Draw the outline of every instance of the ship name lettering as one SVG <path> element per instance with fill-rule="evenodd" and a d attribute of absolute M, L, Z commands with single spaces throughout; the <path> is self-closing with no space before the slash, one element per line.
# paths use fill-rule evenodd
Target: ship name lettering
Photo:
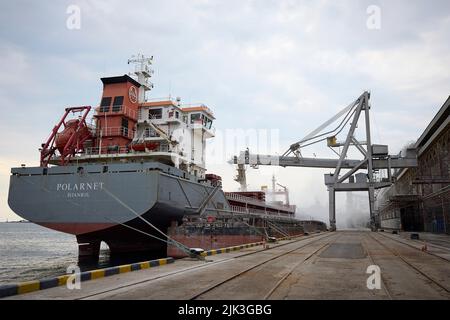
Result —
<path fill-rule="evenodd" d="M 89 193 L 72 192 L 68 192 L 70 193 L 67 193 L 67 197 L 70 198 L 87 198 L 89 197 Z"/>
<path fill-rule="evenodd" d="M 58 183 L 56 187 L 57 192 L 58 191 L 93 191 L 102 190 L 103 188 L 104 182 L 88 182 L 84 183 Z"/>

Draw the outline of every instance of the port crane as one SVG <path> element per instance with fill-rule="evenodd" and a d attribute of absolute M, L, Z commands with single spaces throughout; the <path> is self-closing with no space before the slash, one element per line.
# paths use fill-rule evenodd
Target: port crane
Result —
<path fill-rule="evenodd" d="M 372 144 L 370 124 L 370 93 L 365 91 L 358 98 L 299 141 L 295 142 L 281 155 L 272 155 L 252 154 L 247 150 L 242 152 L 231 161 L 237 164 L 249 164 L 255 167 L 262 165 L 273 165 L 287 167 L 329 168 L 335 171 L 324 175 L 325 184 L 329 194 L 329 209 L 330 231 L 336 231 L 335 198 L 335 192 L 358 191 L 367 191 L 369 196 L 370 226 L 373 231 L 379 227 L 379 221 L 375 208 L 375 190 L 390 186 L 394 180 L 392 169 L 408 168 L 417 166 L 417 157 L 416 150 L 409 147 L 403 155 L 388 155 L 388 145 Z M 327 145 L 339 157 L 334 159 L 326 158 L 308 158 L 302 156 L 300 149 L 323 141 L 327 141 Z M 365 127 L 365 141 L 360 141 L 354 136 L 360 119 L 364 117 Z M 362 159 L 347 159 L 350 146 L 356 148 L 362 155 Z M 351 125 L 343 142 L 337 142 L 337 135 L 343 131 L 347 124 Z M 381 170 L 387 170 L 387 178 L 377 179 L 375 173 Z M 333 129 L 326 131 L 334 123 L 339 124 Z M 342 169 L 348 169 L 346 173 L 341 174 Z M 365 172 L 356 173 L 361 170 L 368 170 Z M 335 148 L 343 148 L 336 152 Z"/>
<path fill-rule="evenodd" d="M 247 191 L 246 173 L 244 172 L 246 171 L 245 166 L 244 164 L 238 164 L 237 173 L 237 174 L 234 180 L 240 184 L 240 191 L 244 191 L 243 192 Z"/>

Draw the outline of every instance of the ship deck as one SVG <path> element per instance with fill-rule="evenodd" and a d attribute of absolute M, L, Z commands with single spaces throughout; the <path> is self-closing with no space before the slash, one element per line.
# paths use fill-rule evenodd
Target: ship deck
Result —
<path fill-rule="evenodd" d="M 205 257 L 206 261 L 193 260 L 188 258 L 178 260 L 174 263 L 156 268 L 141 270 L 83 282 L 80 290 L 69 290 L 63 286 L 10 297 L 7 299 L 207 299 L 410 299 L 450 299 L 450 247 L 428 243 L 427 251 L 423 251 L 424 242 L 385 232 L 355 231 L 339 231 L 319 233 L 271 244 L 269 249 L 264 249 L 260 246 L 255 246 L 239 251 L 234 251 Z M 380 268 L 380 287 L 370 289 L 367 283 L 371 274 L 367 273 L 368 267 L 374 265 Z"/>

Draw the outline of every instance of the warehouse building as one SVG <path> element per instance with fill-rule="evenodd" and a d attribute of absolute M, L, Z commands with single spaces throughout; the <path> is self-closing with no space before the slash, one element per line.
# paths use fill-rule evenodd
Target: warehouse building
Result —
<path fill-rule="evenodd" d="M 420 231 L 450 234 L 450 134 L 449 113 L 450 97 L 449 97 L 414 145 L 417 150 L 418 162 L 418 167 L 398 170 L 395 174 L 395 183 L 390 187 L 382 190 L 377 195 L 376 207 L 381 228 L 408 231 Z"/>

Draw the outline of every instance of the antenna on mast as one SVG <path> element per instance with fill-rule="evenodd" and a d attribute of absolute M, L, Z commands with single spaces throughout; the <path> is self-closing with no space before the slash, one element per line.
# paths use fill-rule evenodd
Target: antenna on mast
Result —
<path fill-rule="evenodd" d="M 151 90 L 154 86 L 152 82 L 149 81 L 149 77 L 150 79 L 154 73 L 154 71 L 151 67 L 153 62 L 153 56 L 148 58 L 142 54 L 132 55 L 130 59 L 129 58 L 127 64 L 134 64 L 134 71 L 128 74 L 133 77 L 141 86 L 139 89 L 139 103 L 145 102 L 146 98 L 145 96 L 146 92 Z"/>

